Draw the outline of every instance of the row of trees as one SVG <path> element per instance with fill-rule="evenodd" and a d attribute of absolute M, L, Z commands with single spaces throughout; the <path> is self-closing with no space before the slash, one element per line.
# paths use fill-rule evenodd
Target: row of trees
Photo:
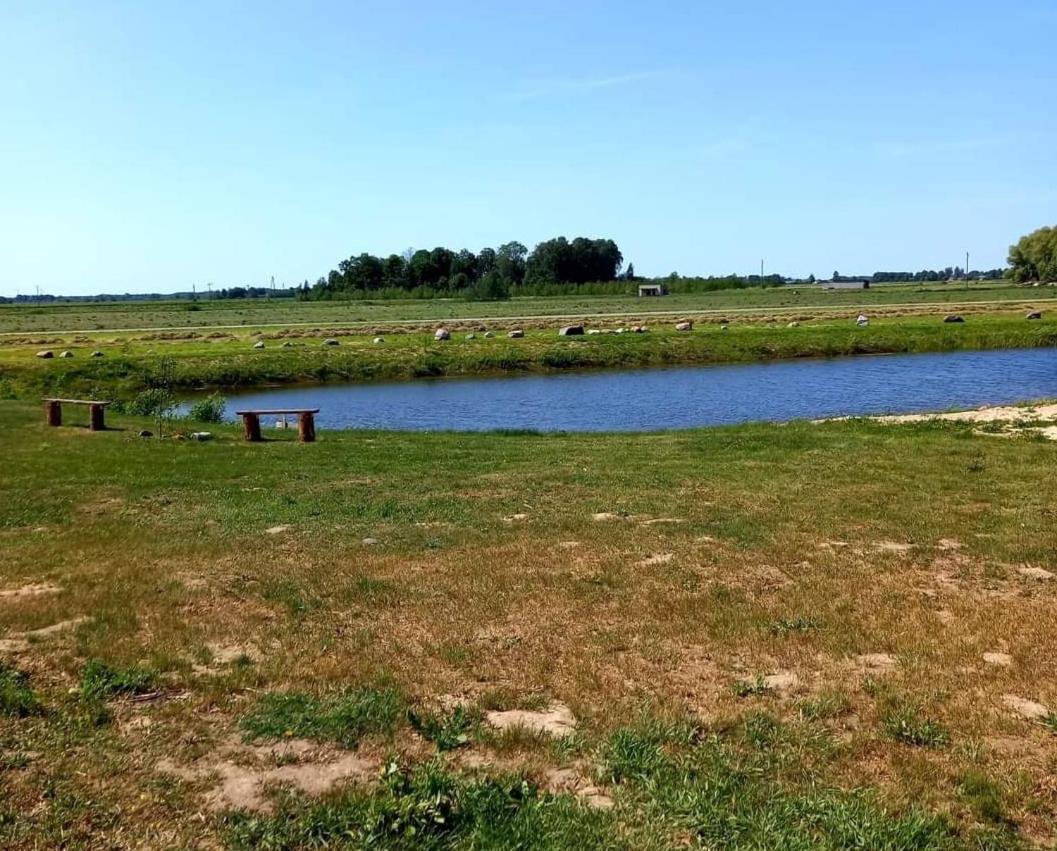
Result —
<path fill-rule="evenodd" d="M 485 248 L 477 253 L 464 249 L 457 251 L 442 247 L 380 257 L 365 253 L 345 259 L 310 288 L 307 283 L 300 288 L 302 297 L 320 298 L 391 291 L 402 291 L 423 296 L 463 294 L 482 299 L 508 298 L 512 288 L 540 284 L 579 284 L 617 280 L 624 260 L 614 240 L 558 237 L 538 244 L 531 252 L 519 241 L 509 242 L 496 248 Z M 629 265 L 626 276 L 634 277 L 633 267 Z"/>

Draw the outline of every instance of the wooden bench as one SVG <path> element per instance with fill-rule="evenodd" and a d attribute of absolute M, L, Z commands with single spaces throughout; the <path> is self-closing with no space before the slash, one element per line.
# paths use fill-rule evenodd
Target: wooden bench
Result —
<path fill-rule="evenodd" d="M 112 403 L 108 401 L 66 399 L 56 398 L 44 398 L 47 425 L 57 427 L 62 425 L 62 404 L 68 404 L 89 406 L 89 429 L 93 431 L 105 431 L 104 414 L 105 407 Z"/>
<path fill-rule="evenodd" d="M 319 408 L 314 409 L 260 409 L 236 411 L 237 415 L 243 418 L 245 440 L 253 442 L 258 442 L 262 440 L 260 425 L 260 417 L 266 415 L 286 415 L 297 414 L 299 418 L 298 432 L 300 441 L 306 443 L 315 441 L 315 434 L 314 415 L 319 412 Z"/>

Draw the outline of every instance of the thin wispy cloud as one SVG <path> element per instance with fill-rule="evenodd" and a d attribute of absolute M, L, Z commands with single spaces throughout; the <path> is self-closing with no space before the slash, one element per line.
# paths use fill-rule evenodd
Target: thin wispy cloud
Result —
<path fill-rule="evenodd" d="M 674 73 L 668 70 L 647 70 L 592 78 L 571 78 L 542 80 L 526 90 L 511 93 L 509 97 L 516 100 L 528 100 L 564 94 L 583 94 L 631 85 L 642 82 L 671 78 Z"/>

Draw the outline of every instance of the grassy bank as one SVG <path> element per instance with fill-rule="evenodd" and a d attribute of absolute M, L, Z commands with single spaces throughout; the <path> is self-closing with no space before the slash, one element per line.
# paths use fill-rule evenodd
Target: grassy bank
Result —
<path fill-rule="evenodd" d="M 799 323 L 734 321 L 727 327 L 717 322 L 699 324 L 692 333 L 675 332 L 670 322 L 642 334 L 609 334 L 560 339 L 553 327 L 527 329 L 524 339 L 508 339 L 503 331 L 487 339 L 480 325 L 470 340 L 464 331 L 456 332 L 450 342 L 436 343 L 430 333 L 385 335 L 383 343 L 375 344 L 370 335 L 354 334 L 339 337 L 341 346 L 322 347 L 325 330 L 290 329 L 246 335 L 222 334 L 184 339 L 85 339 L 69 346 L 74 358 L 45 360 L 35 357 L 41 343 L 12 345 L 0 349 L 0 395 L 29 397 L 45 393 L 126 397 L 157 382 L 169 364 L 176 388 L 242 387 L 301 382 L 394 380 L 428 376 L 459 376 L 601 368 L 624 368 L 866 354 L 929 352 L 995 348 L 1052 346 L 1057 344 L 1057 319 L 1027 322 L 1021 312 L 1001 315 L 971 314 L 963 325 L 944 324 L 938 315 L 875 319 L 864 329 L 845 318 L 838 321 L 805 320 Z M 93 350 L 100 350 L 104 357 L 88 357 Z M 252 348 L 259 339 L 266 348 Z"/>
<path fill-rule="evenodd" d="M 135 438 L 145 423 L 115 415 L 110 432 L 44 427 L 36 404 L 0 403 L 6 492 L 30 496 L 0 502 L 0 845 L 6 848 L 62 847 L 703 848 L 1010 848 L 1053 842 L 1057 659 L 1054 505 L 1054 442 L 976 435 L 971 424 L 797 423 L 643 435 L 429 435 L 325 431 L 313 446 L 282 439 L 249 446 L 227 426 L 209 443 Z M 549 710 L 556 736 L 531 727 Z M 498 720 L 514 709 L 528 714 L 505 729 Z"/>

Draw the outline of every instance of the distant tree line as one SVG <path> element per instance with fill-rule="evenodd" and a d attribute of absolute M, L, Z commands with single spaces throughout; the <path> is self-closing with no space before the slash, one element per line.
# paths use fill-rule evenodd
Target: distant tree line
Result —
<path fill-rule="evenodd" d="M 953 280 L 1001 280 L 1005 275 L 1007 270 L 1000 268 L 985 270 L 971 270 L 967 272 L 960 267 L 955 266 L 937 270 L 922 270 L 918 272 L 877 272 L 866 278 L 875 283 L 896 282 L 939 282 Z M 834 280 L 840 280 L 839 276 Z"/>
<path fill-rule="evenodd" d="M 634 278 L 633 265 L 622 275 L 623 256 L 614 240 L 558 237 L 539 243 L 530 253 L 523 243 L 512 241 L 495 248 L 485 248 L 476 253 L 466 249 L 454 250 L 443 247 L 413 251 L 381 257 L 364 253 L 343 260 L 314 286 L 302 285 L 299 292 L 302 298 L 322 299 L 399 293 L 419 297 L 458 296 L 484 300 L 506 299 L 512 292 L 552 285 L 577 285 Z"/>

